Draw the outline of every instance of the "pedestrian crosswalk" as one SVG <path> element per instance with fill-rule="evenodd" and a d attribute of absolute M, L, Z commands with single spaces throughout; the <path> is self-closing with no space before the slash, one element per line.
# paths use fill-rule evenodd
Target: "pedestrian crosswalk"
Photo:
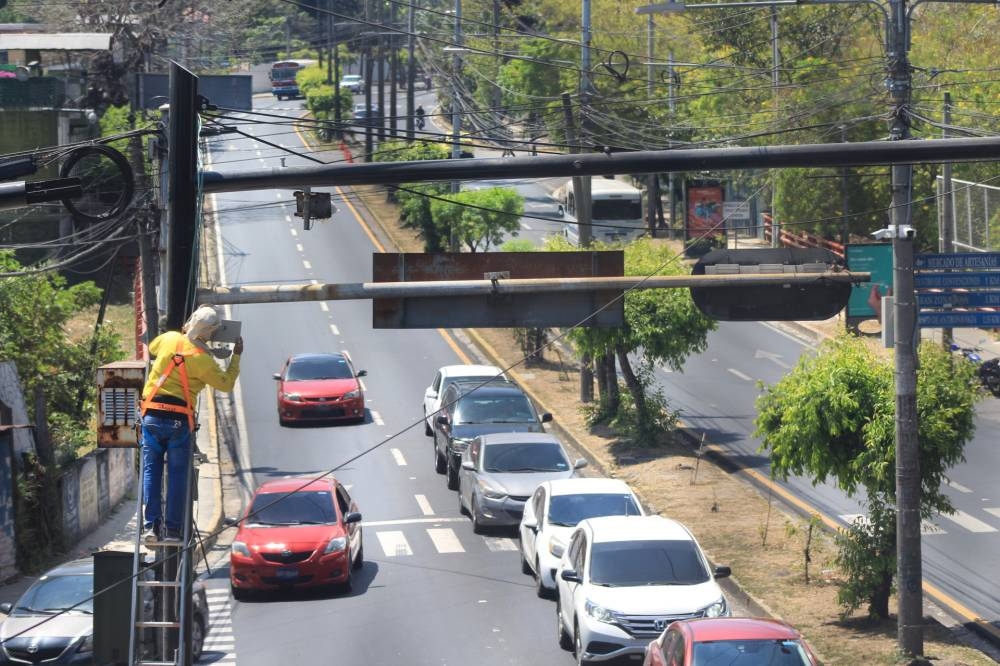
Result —
<path fill-rule="evenodd" d="M 938 535 L 944 535 L 949 532 L 941 527 L 941 523 L 952 524 L 969 532 L 976 533 L 994 533 L 1000 531 L 999 528 L 982 519 L 962 510 L 957 510 L 952 514 L 938 514 L 934 520 L 921 520 L 921 534 L 925 536 Z M 865 522 L 868 518 L 863 514 L 842 514 L 838 516 L 845 525 L 851 525 L 857 522 Z M 984 508 L 983 511 L 993 517 L 1000 518 L 1000 508 Z"/>
<path fill-rule="evenodd" d="M 231 610 L 232 603 L 228 587 L 206 588 L 206 598 L 209 609 L 209 619 L 204 646 L 201 658 L 198 663 L 203 664 L 225 665 L 236 664 L 235 641 L 232 627 Z"/>
<path fill-rule="evenodd" d="M 366 553 L 368 557 L 400 558 L 426 554 L 450 554 L 472 552 L 496 552 L 519 551 L 518 539 L 500 535 L 474 535 L 467 529 L 458 529 L 446 526 L 447 522 L 439 519 L 433 523 L 415 520 L 413 524 L 399 525 L 400 529 L 385 529 L 373 530 L 365 535 L 366 541 Z M 375 538 L 374 542 L 369 538 L 373 532 Z"/>

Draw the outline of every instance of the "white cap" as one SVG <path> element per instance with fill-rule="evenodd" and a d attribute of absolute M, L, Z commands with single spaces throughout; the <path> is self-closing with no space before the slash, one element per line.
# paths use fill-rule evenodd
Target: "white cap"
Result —
<path fill-rule="evenodd" d="M 205 341 L 209 340 L 213 332 L 218 328 L 221 323 L 221 319 L 215 309 L 210 306 L 202 306 L 195 310 L 185 324 L 183 330 L 191 340 L 200 340 Z"/>

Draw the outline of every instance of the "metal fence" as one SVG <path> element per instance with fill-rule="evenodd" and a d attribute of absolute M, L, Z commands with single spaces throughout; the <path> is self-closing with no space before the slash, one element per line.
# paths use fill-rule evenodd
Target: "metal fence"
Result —
<path fill-rule="evenodd" d="M 1000 187 L 956 179 L 952 179 L 953 202 L 955 221 L 954 244 L 956 251 L 986 252 L 1000 250 Z M 939 242 L 943 241 L 942 234 L 944 217 L 943 178 L 939 175 L 936 180 L 936 187 L 938 198 L 938 222 Z"/>

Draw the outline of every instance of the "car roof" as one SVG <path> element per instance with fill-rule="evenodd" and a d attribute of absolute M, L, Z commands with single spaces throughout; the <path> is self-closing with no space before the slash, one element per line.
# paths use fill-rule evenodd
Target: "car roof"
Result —
<path fill-rule="evenodd" d="M 612 516 L 592 518 L 580 522 L 579 525 L 589 532 L 594 543 L 633 541 L 662 540 L 693 541 L 693 537 L 684 525 L 676 521 L 660 516 L 653 515 L 649 516 Z"/>
<path fill-rule="evenodd" d="M 493 376 L 502 375 L 502 371 L 499 367 L 490 365 L 457 364 L 440 367 L 439 370 L 443 377 L 460 376 Z"/>
<path fill-rule="evenodd" d="M 576 477 L 577 478 L 561 479 L 544 482 L 548 487 L 550 496 L 556 496 L 586 494 L 633 494 L 632 489 L 622 480 L 602 477 L 598 478 Z"/>
<path fill-rule="evenodd" d="M 340 352 L 331 352 L 327 353 L 305 353 L 295 354 L 289 357 L 289 362 L 296 361 L 318 360 L 330 358 L 332 357 L 346 359 L 346 355 Z"/>
<path fill-rule="evenodd" d="M 796 629 L 779 620 L 767 618 L 703 618 L 681 621 L 677 623 L 684 626 L 694 642 L 703 642 L 721 640 L 747 640 L 751 639 L 780 640 L 798 639 L 802 636 Z"/>
<path fill-rule="evenodd" d="M 560 440 L 554 436 L 548 433 L 538 433 L 508 432 L 506 433 L 492 433 L 479 436 L 483 446 L 487 446 L 495 444 L 512 443 L 550 443 L 561 444 Z"/>
<path fill-rule="evenodd" d="M 312 477 L 290 477 L 269 481 L 262 484 L 256 489 L 255 494 L 274 493 L 287 493 L 295 491 L 332 491 L 336 484 L 336 480 L 328 476 L 320 479 L 316 479 Z"/>

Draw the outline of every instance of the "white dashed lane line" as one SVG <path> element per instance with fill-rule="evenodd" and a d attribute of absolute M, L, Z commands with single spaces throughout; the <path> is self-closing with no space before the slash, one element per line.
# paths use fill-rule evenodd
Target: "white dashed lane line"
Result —
<path fill-rule="evenodd" d="M 371 413 L 373 421 L 376 425 L 380 426 L 384 426 L 385 424 L 380 414 L 376 411 L 372 410 Z"/>
<path fill-rule="evenodd" d="M 304 248 L 302 244 L 301 243 L 297 243 L 296 246 L 297 251 L 301 252 L 300 253 L 304 252 Z"/>
<path fill-rule="evenodd" d="M 947 485 L 956 490 L 963 493 L 972 493 L 972 490 L 957 482 L 956 481 L 948 480 Z"/>
<path fill-rule="evenodd" d="M 727 368 L 728 372 L 745 381 L 752 381 L 752 378 L 744 373 L 740 372 L 740 371 L 733 368 Z"/>
<path fill-rule="evenodd" d="M 330 328 L 333 335 L 337 336 L 341 335 L 338 327 L 334 324 L 330 324 Z"/>
<path fill-rule="evenodd" d="M 391 448 L 390 451 L 397 465 L 406 467 L 407 463 L 401 451 L 396 448 Z"/>
<path fill-rule="evenodd" d="M 319 304 L 321 309 L 325 312 L 329 312 L 329 308 L 326 302 L 320 302 Z"/>
<path fill-rule="evenodd" d="M 974 533 L 983 533 L 996 532 L 998 529 L 961 510 L 956 510 L 955 514 L 951 515 L 945 514 L 941 514 L 942 517 L 955 523 Z"/>
<path fill-rule="evenodd" d="M 413 555 L 412 551 L 402 531 L 381 531 L 376 533 L 383 551 L 387 557 L 404 556 Z"/>
<path fill-rule="evenodd" d="M 312 267 L 310 262 L 307 260 L 303 260 L 303 264 L 306 270 L 311 270 Z"/>
<path fill-rule="evenodd" d="M 288 224 L 292 222 L 291 217 L 290 215 L 285 215 L 285 220 Z M 293 228 L 292 233 L 293 235 L 297 235 L 297 233 Z"/>
<path fill-rule="evenodd" d="M 425 495 L 421 494 L 416 494 L 415 499 L 419 506 L 422 512 L 425 516 L 429 516 L 434 515 L 434 511 L 430 504 Z"/>
<path fill-rule="evenodd" d="M 465 551 L 454 531 L 450 528 L 431 528 L 426 530 L 436 549 L 440 553 L 460 553 Z"/>

